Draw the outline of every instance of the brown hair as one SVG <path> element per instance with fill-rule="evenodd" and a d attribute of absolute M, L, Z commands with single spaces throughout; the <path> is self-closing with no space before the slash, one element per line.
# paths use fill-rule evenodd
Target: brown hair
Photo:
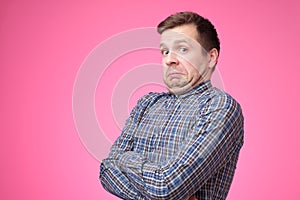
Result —
<path fill-rule="evenodd" d="M 194 24 L 196 27 L 198 32 L 199 38 L 199 43 L 207 50 L 205 51 L 209 51 L 213 48 L 216 48 L 219 53 L 220 49 L 220 43 L 217 32 L 215 28 L 211 22 L 207 19 L 193 12 L 180 12 L 169 16 L 157 26 L 157 29 L 158 33 L 162 34 L 165 30 L 175 28 L 175 27 L 187 24 Z"/>

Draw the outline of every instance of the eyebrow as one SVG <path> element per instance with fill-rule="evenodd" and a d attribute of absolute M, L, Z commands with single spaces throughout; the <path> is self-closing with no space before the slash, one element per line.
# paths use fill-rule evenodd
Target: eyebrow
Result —
<path fill-rule="evenodd" d="M 175 40 L 174 43 L 188 43 L 188 41 L 183 39 L 178 39 L 180 40 Z M 161 44 L 160 42 L 160 47 L 164 46 L 166 44 L 162 42 Z"/>

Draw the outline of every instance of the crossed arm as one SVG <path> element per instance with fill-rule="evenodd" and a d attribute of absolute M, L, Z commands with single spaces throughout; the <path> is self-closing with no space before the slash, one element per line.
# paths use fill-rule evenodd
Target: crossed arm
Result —
<path fill-rule="evenodd" d="M 200 115 L 192 131 L 191 137 L 186 140 L 179 150 L 177 154 L 167 161 L 162 163 L 156 163 L 150 162 L 146 157 L 132 150 L 132 144 L 134 137 L 134 132 L 136 131 L 138 118 L 142 109 L 138 107 L 134 109 L 121 135 L 112 147 L 109 157 L 103 160 L 101 166 L 100 178 L 104 188 L 110 192 L 124 199 L 187 199 L 195 193 L 201 186 L 207 180 L 221 168 L 224 166 L 238 146 L 237 143 L 242 134 L 243 119 L 239 105 L 235 101 L 231 100 L 229 104 L 225 99 L 219 102 L 217 107 L 208 107 L 205 112 Z"/>

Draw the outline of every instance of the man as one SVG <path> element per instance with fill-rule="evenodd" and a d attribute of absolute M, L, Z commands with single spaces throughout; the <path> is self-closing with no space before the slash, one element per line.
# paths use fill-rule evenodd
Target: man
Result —
<path fill-rule="evenodd" d="M 177 200 L 196 199 L 201 200 L 208 199 L 217 200 L 226 198 L 232 181 L 238 158 L 239 152 L 243 144 L 243 118 L 240 106 L 232 97 L 220 90 L 212 87 L 210 79 L 218 60 L 220 46 L 217 33 L 213 25 L 206 19 L 193 12 L 181 12 L 170 16 L 158 25 L 158 31 L 161 35 L 161 41 L 160 45 L 162 56 L 164 82 L 169 91 L 168 93 L 150 93 L 141 98 L 131 113 L 120 136 L 112 146 L 109 156 L 101 162 L 100 177 L 103 187 L 112 194 L 124 199 L 168 199 Z"/>

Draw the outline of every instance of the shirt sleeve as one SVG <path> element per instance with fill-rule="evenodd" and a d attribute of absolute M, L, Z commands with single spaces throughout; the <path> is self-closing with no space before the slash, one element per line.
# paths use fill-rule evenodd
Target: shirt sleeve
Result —
<path fill-rule="evenodd" d="M 123 173 L 115 162 L 126 152 L 131 152 L 133 148 L 134 134 L 143 115 L 147 107 L 149 107 L 155 98 L 154 93 L 150 93 L 139 100 L 137 104 L 131 112 L 129 117 L 126 122 L 125 126 L 121 134 L 112 146 L 110 150 L 109 156 L 101 162 L 100 169 L 100 174 L 99 178 L 104 189 L 113 194 L 123 199 L 145 199 L 138 191 L 134 184 L 133 185 L 124 172 Z"/>
<path fill-rule="evenodd" d="M 200 114 L 191 132 L 190 137 L 186 140 L 177 153 L 169 160 L 163 163 L 153 163 L 147 160 L 144 156 L 133 151 L 127 151 L 123 153 L 115 160 L 116 164 L 128 179 L 140 193 L 148 199 L 185 199 L 192 195 L 214 174 L 226 163 L 235 152 L 240 150 L 243 136 L 243 117 L 240 107 L 236 101 L 226 96 L 210 102 Z"/>
<path fill-rule="evenodd" d="M 114 163 L 114 162 L 108 159 L 106 159 L 102 161 L 100 168 L 100 177 L 101 183 L 104 189 L 113 194 L 123 199 L 129 200 L 134 199 L 143 199 L 141 195 L 139 193 L 130 182 L 126 176 L 120 170 Z"/>

